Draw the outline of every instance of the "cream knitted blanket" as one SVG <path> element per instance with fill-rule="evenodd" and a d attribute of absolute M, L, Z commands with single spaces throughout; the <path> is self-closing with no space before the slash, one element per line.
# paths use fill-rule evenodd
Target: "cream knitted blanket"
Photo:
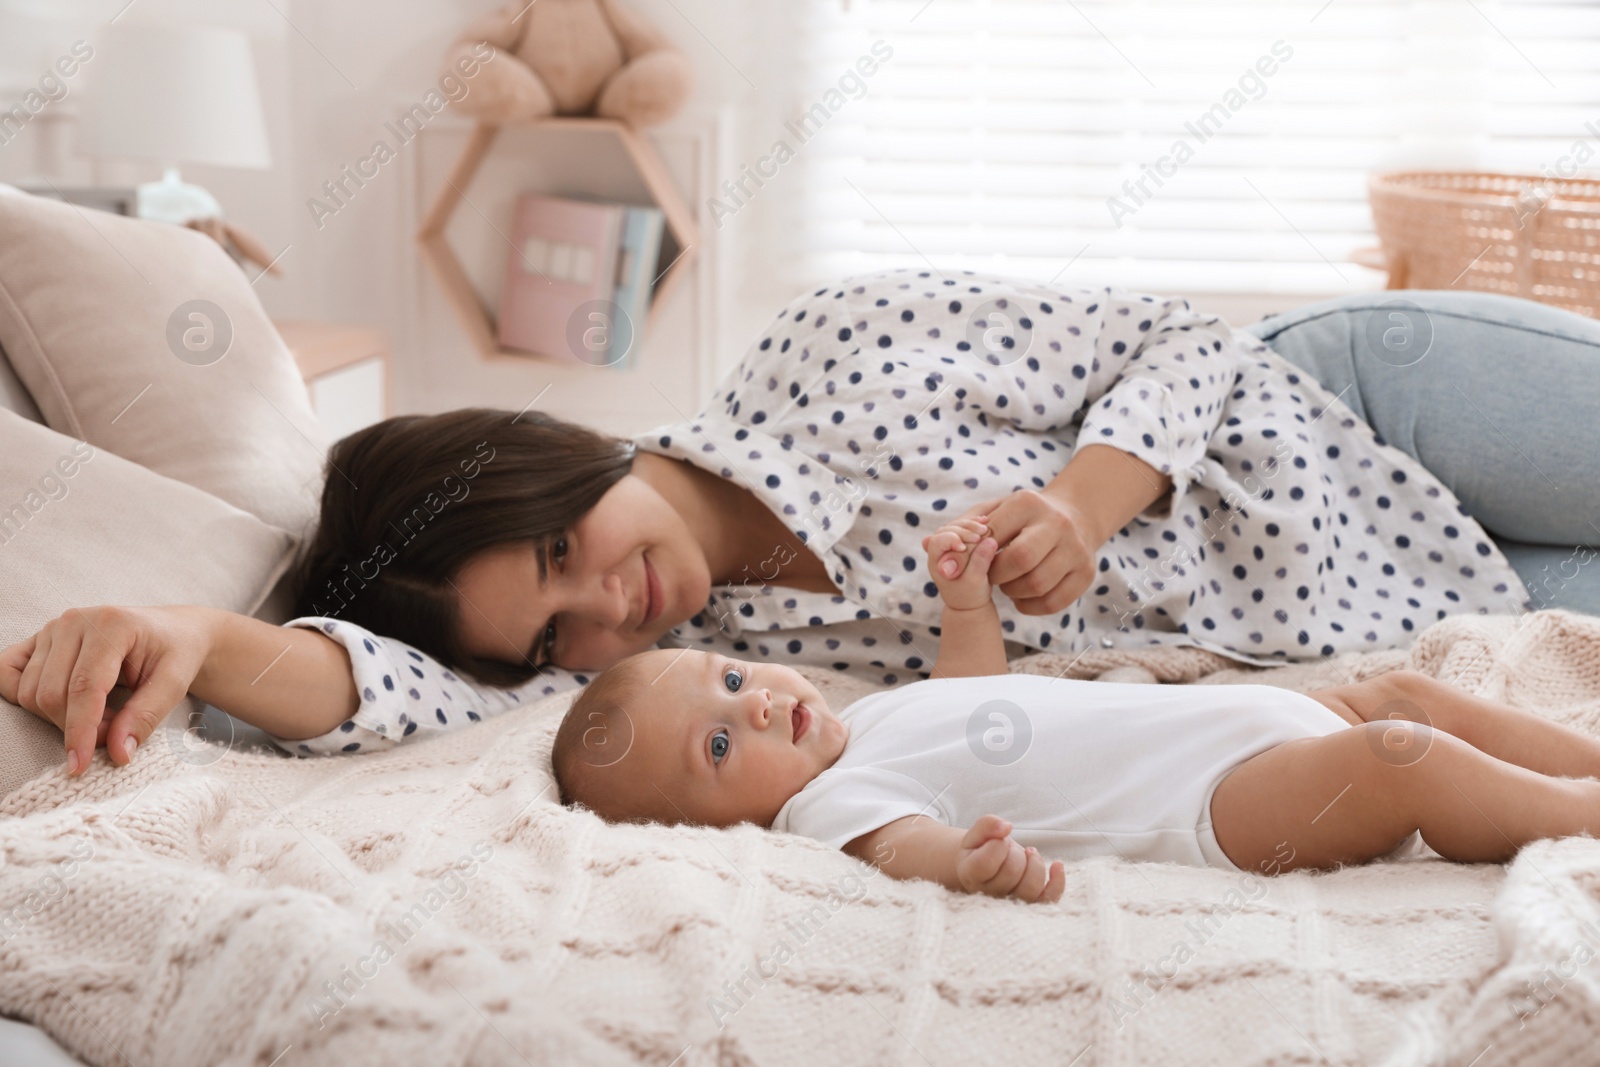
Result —
<path fill-rule="evenodd" d="M 1031 906 L 949 893 L 930 883 L 896 883 L 817 843 L 747 827 L 726 831 L 608 826 L 555 805 L 545 759 L 568 693 L 434 741 L 371 756 L 308 762 L 219 749 L 199 754 L 154 739 L 126 771 L 101 762 L 77 782 L 46 774 L 0 806 L 0 1011 L 34 1021 L 90 1065 L 657 1064 L 1268 1064 L 1563 1064 L 1593 1061 L 1600 1015 L 1600 844 L 1585 838 L 1535 845 L 1506 868 L 1416 860 L 1268 879 L 1218 871 L 1104 860 L 1074 866 L 1060 906 Z M 1263 680 L 1303 689 L 1408 665 L 1589 729 L 1600 730 L 1600 620 L 1546 612 L 1520 619 L 1454 618 L 1429 629 L 1411 649 L 1253 675 L 1196 650 L 1028 657 L 1017 670 L 1092 677 L 1115 666 L 1140 665 L 1167 681 Z M 867 691 L 817 676 L 835 707 Z"/>

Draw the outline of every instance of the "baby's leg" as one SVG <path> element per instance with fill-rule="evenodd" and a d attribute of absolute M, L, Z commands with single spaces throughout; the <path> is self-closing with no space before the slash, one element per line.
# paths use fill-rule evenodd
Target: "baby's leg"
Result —
<path fill-rule="evenodd" d="M 1434 730 L 1422 759 L 1395 760 L 1383 734 L 1387 731 L 1422 731 L 1428 728 L 1379 720 L 1324 736 L 1283 743 L 1242 763 L 1213 792 L 1210 811 L 1215 837 L 1227 856 L 1240 868 L 1265 873 L 1366 862 L 1390 852 L 1415 830 L 1440 855 L 1463 862 L 1502 862 L 1522 846 L 1535 839 L 1600 833 L 1600 782 L 1550 777 L 1504 762 L 1441 730 Z"/>
<path fill-rule="evenodd" d="M 1349 721 L 1373 721 L 1407 719 L 1430 724 L 1497 758 L 1546 775 L 1569 777 L 1600 777 L 1600 739 L 1533 714 L 1473 695 L 1418 672 L 1391 672 L 1357 683 L 1307 693 Z M 1424 749 L 1429 742 L 1426 733 L 1414 739 Z M 1394 743 L 1408 740 L 1398 731 L 1389 737 Z"/>

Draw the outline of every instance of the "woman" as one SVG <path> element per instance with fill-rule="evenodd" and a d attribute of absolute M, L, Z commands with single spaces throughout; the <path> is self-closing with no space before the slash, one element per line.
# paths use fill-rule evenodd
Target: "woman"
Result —
<path fill-rule="evenodd" d="M 899 270 L 816 290 L 789 303 L 696 419 L 618 442 L 538 415 L 472 411 L 390 420 L 340 441 L 331 455 L 320 531 L 299 569 L 301 615 L 285 629 L 198 608 L 115 610 L 64 617 L 6 653 L 22 703 L 67 726 L 70 768 L 88 764 L 93 723 L 119 763 L 188 689 L 302 753 L 360 751 L 446 728 L 588 681 L 585 674 L 659 642 L 830 667 L 884 685 L 923 678 L 939 647 L 937 590 L 919 576 L 920 532 L 960 514 L 988 513 L 1003 547 L 993 566 L 1010 656 L 1053 647 L 1195 645 L 1262 665 L 1400 645 L 1447 612 L 1515 612 L 1529 592 L 1475 514 L 1509 542 L 1531 589 L 1548 566 L 1576 560 L 1600 486 L 1583 448 L 1560 434 L 1581 425 L 1600 397 L 1592 372 L 1600 327 L 1563 311 L 1484 295 L 1384 294 L 1309 307 L 1240 332 L 1175 300 L 1100 290 L 1066 291 L 978 275 Z M 1558 606 L 1600 606 L 1592 573 L 1577 567 L 1553 602 Z M 121 671 L 146 680 L 118 716 L 105 723 L 102 699 Z M 66 680 L 76 662 L 94 682 L 70 697 Z M 1259 335 L 1326 381 L 1327 389 L 1256 339 Z"/>

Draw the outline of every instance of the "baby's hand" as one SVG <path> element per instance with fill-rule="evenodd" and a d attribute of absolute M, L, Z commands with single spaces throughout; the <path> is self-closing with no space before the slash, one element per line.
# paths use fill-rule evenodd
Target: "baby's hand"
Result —
<path fill-rule="evenodd" d="M 957 863 L 957 876 L 965 891 L 1000 897 L 1012 897 L 1026 902 L 1051 903 L 1059 901 L 1064 890 L 1064 864 L 1059 861 L 1046 863 L 1033 847 L 1024 848 L 1010 839 L 1012 824 L 994 815 L 984 815 L 973 825 L 961 842 L 961 853 Z"/>
<path fill-rule="evenodd" d="M 985 522 L 986 516 L 953 520 L 922 540 L 928 556 L 928 569 L 946 606 L 960 610 L 969 610 L 991 604 L 993 599 L 992 588 L 988 580 L 988 572 L 999 546 Z"/>

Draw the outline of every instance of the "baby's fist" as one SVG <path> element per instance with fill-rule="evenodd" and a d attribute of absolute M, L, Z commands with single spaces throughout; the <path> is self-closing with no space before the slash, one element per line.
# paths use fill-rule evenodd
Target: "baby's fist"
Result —
<path fill-rule="evenodd" d="M 992 603 L 992 593 L 987 574 L 999 547 L 984 520 L 986 516 L 953 520 L 922 540 L 928 556 L 928 569 L 946 605 L 961 610 L 968 610 Z"/>
<path fill-rule="evenodd" d="M 994 815 L 984 815 L 970 828 L 961 843 L 961 850 L 957 865 L 957 876 L 965 891 L 1000 897 L 1013 897 L 1025 902 L 1052 903 L 1059 901 L 1064 891 L 1064 864 L 1059 861 L 1047 863 L 1032 846 L 1024 848 L 1011 839 L 1012 824 Z"/>

